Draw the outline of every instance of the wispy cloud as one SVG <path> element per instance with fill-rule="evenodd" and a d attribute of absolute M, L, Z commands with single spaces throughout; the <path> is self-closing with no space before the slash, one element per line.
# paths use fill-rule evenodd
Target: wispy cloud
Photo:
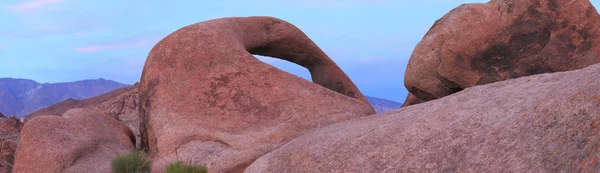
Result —
<path fill-rule="evenodd" d="M 11 11 L 23 13 L 33 11 L 31 10 L 41 9 L 48 6 L 59 3 L 65 1 L 63 0 L 32 0 L 30 1 L 24 2 L 8 6 L 8 9 Z"/>
<path fill-rule="evenodd" d="M 144 39 L 141 39 L 132 41 L 120 42 L 113 43 L 109 44 L 97 45 L 90 45 L 79 47 L 74 48 L 75 51 L 80 52 L 95 52 L 100 51 L 117 49 L 132 48 L 141 48 L 151 46 L 158 42 L 158 38 L 148 38 Z"/>
<path fill-rule="evenodd" d="M 104 28 L 103 21 L 97 19 L 97 17 L 92 17 L 85 15 L 68 15 L 68 13 L 72 13 L 76 11 L 75 8 L 71 9 L 69 8 L 74 7 L 72 1 L 64 0 L 27 0 L 16 3 L 3 7 L 6 11 L 15 14 L 6 17 L 11 18 L 13 27 L 8 27 L 0 28 L 0 33 L 4 33 L 19 38 L 36 38 L 60 35 L 74 35 L 81 36 L 90 31 Z"/>

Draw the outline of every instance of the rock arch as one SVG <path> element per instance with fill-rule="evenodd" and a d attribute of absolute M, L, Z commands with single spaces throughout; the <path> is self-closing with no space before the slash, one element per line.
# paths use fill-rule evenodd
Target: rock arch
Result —
<path fill-rule="evenodd" d="M 354 118 L 375 114 L 374 110 L 357 88 L 338 66 L 300 30 L 288 22 L 273 17 L 235 17 L 205 21 L 181 28 L 157 43 L 150 52 L 145 64 L 140 83 L 141 147 L 147 151 L 153 160 L 153 170 L 162 171 L 170 161 L 185 159 L 197 164 L 207 164 L 210 170 L 217 172 L 240 172 L 255 159 L 294 138 L 316 128 Z M 313 83 L 264 63 L 252 56 L 253 54 L 279 58 L 303 66 L 310 71 Z"/>

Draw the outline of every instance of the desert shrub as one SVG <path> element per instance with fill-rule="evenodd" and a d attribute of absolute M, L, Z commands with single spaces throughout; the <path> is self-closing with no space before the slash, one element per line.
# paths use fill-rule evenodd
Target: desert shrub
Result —
<path fill-rule="evenodd" d="M 149 162 L 145 159 L 145 155 L 143 152 L 135 150 L 130 152 L 119 155 L 112 160 L 111 165 L 111 169 L 113 173 L 150 173 L 151 171 L 150 162 Z"/>
<path fill-rule="evenodd" d="M 199 166 L 187 164 L 180 161 L 177 161 L 177 162 L 170 164 L 167 168 L 166 173 L 207 173 L 207 167 L 203 166 Z"/>

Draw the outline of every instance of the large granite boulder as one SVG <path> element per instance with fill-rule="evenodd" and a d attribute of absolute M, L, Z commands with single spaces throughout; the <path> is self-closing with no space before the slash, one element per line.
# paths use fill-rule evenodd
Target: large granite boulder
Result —
<path fill-rule="evenodd" d="M 246 169 L 245 173 L 314 172 L 511 172 L 600 172 L 600 79 L 600 63 L 580 70 L 535 75 L 467 88 L 462 91 L 443 98 L 407 107 L 386 113 L 355 119 L 325 127 L 297 138 L 257 160 Z"/>
<path fill-rule="evenodd" d="M 40 116 L 32 119 L 23 127 L 17 149 L 13 172 L 20 173 L 38 173 L 43 172 L 52 173 L 65 172 L 63 173 L 100 172 L 110 172 L 110 161 L 119 154 L 135 149 L 135 140 L 133 134 L 130 129 L 117 120 L 105 113 L 95 112 L 88 109 L 78 109 L 69 110 L 61 116 Z"/>
<path fill-rule="evenodd" d="M 235 17 L 211 20 L 187 26 L 176 31 L 160 41 L 153 47 L 146 61 L 140 83 L 140 90 L 142 148 L 146 149 L 153 162 L 153 171 L 163 172 L 167 165 L 178 160 L 188 161 L 193 164 L 207 165 L 211 172 L 241 172 L 257 158 L 298 136 L 323 126 L 375 113 L 371 105 L 339 67 L 301 31 L 290 23 L 271 17 Z M 255 58 L 252 54 L 281 58 L 305 67 L 311 72 L 313 83 L 264 63 Z"/>
<path fill-rule="evenodd" d="M 409 92 L 418 98 L 415 103 L 405 102 L 405 106 L 443 97 L 469 87 L 514 78 L 537 74 L 579 69 L 600 62 L 600 15 L 588 0 L 567 1 L 559 0 L 493 0 L 487 3 L 464 4 L 454 9 L 435 22 L 429 31 L 415 48 L 408 63 L 405 75 L 405 85 Z"/>

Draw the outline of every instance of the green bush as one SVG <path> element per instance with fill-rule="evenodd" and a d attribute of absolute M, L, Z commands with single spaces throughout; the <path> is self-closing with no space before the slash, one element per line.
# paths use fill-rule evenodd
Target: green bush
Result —
<path fill-rule="evenodd" d="M 111 168 L 113 173 L 150 173 L 151 171 L 150 162 L 149 162 L 145 159 L 145 155 L 143 152 L 135 150 L 124 154 L 122 154 L 113 159 L 111 163 Z"/>
<path fill-rule="evenodd" d="M 183 162 L 178 161 L 169 165 L 166 171 L 166 173 L 207 173 L 207 168 L 204 166 L 197 166 L 183 163 Z"/>

